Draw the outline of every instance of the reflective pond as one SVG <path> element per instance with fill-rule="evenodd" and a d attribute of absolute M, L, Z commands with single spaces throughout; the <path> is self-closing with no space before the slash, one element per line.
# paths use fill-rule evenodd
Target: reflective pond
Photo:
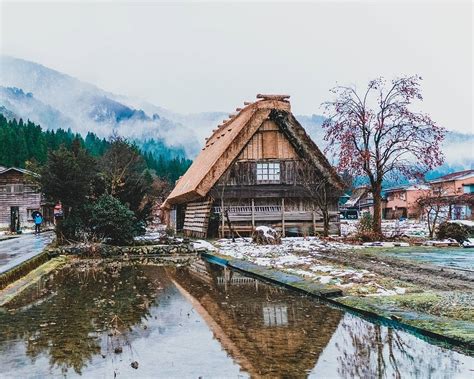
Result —
<path fill-rule="evenodd" d="M 190 268 L 166 268 L 148 265 L 96 264 L 65 268 L 16 300 L 14 304 L 0 311 L 0 378 L 84 377 L 101 378 L 152 378 L 239 378 L 244 377 L 393 378 L 473 378 L 474 358 L 427 342 L 408 333 L 372 323 L 319 302 L 205 262 L 198 262 Z"/>

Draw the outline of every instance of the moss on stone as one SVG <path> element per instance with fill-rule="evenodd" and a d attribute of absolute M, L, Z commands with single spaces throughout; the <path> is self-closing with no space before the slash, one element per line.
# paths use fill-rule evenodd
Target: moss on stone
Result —
<path fill-rule="evenodd" d="M 44 276 L 67 263 L 67 257 L 63 256 L 58 256 L 60 257 L 53 258 L 40 266 L 31 271 L 25 276 L 10 284 L 7 287 L 0 291 L 0 307 L 4 306 L 10 302 L 16 297 L 32 286 L 39 282 Z"/>
<path fill-rule="evenodd" d="M 396 319 L 406 324 L 448 337 L 471 343 L 474 343 L 474 315 L 472 306 L 466 306 L 462 305 L 447 307 L 440 306 L 443 301 L 444 297 L 441 293 L 427 292 L 423 293 L 377 297 L 357 297 L 353 296 L 336 299 L 340 303 L 355 309 L 372 312 L 389 319 L 396 315 Z"/>

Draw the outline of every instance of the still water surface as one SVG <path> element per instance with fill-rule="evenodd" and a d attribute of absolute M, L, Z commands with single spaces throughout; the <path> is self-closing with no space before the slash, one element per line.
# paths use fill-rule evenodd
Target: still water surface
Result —
<path fill-rule="evenodd" d="M 45 377 L 128 378 L 199 378 L 285 377 L 350 378 L 473 378 L 474 358 L 427 342 L 405 332 L 374 324 L 318 302 L 204 262 L 199 262 L 190 268 L 175 269 L 152 266 L 108 265 L 98 264 L 64 269 L 20 298 L 8 308 L 0 311 L 0 378 L 41 378 Z M 138 362 L 138 369 L 131 368 L 132 362 Z"/>

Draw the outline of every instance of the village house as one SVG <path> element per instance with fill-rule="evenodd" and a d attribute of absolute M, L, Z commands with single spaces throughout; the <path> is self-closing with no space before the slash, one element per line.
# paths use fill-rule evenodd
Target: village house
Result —
<path fill-rule="evenodd" d="M 420 208 L 417 201 L 423 196 L 425 196 L 430 193 L 430 186 L 419 184 L 409 184 L 411 185 L 400 186 L 384 190 L 386 200 L 384 210 L 384 218 L 387 219 L 414 218 L 418 218 L 420 215 Z"/>
<path fill-rule="evenodd" d="M 454 220 L 471 219 L 473 218 L 472 207 L 474 203 L 474 169 L 451 173 L 440 177 L 428 182 L 431 188 L 431 197 L 438 200 L 440 203 L 444 203 L 444 212 L 447 218 Z"/>
<path fill-rule="evenodd" d="M 288 96 L 272 95 L 257 95 L 258 100 L 236 109 L 236 113 L 217 127 L 207 139 L 204 147 L 189 169 L 177 182 L 175 187 L 162 206 L 165 211 L 168 225 L 186 235 L 202 237 L 208 236 L 227 235 L 234 231 L 242 235 L 249 235 L 259 225 L 271 226 L 281 231 L 283 235 L 308 234 L 322 231 L 325 218 L 331 233 L 339 233 L 338 198 L 343 188 L 343 183 L 329 162 L 292 114 Z"/>
<path fill-rule="evenodd" d="M 340 205 L 340 213 L 342 218 L 347 219 L 357 219 L 364 213 L 370 213 L 373 217 L 374 211 L 374 202 L 372 193 L 370 187 L 366 185 L 362 185 L 355 188 L 352 192 L 348 200 Z"/>
<path fill-rule="evenodd" d="M 42 195 L 28 179 L 28 176 L 36 175 L 30 171 L 24 169 L 12 167 L 8 168 L 0 166 L 0 228 L 7 228 L 13 232 L 20 230 L 25 227 L 34 227 L 32 213 L 38 211 L 42 212 L 45 222 L 51 221 L 51 209 L 42 202 Z"/>

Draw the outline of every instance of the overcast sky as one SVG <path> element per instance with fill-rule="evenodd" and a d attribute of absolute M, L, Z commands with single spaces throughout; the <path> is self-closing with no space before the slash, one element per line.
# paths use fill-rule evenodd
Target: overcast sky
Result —
<path fill-rule="evenodd" d="M 329 89 L 336 84 L 354 84 L 361 88 L 372 78 L 381 75 L 390 78 L 402 74 L 418 74 L 423 77 L 424 101 L 423 110 L 429 112 L 436 121 L 449 129 L 472 132 L 473 86 L 473 7 L 470 1 L 461 2 L 449 1 L 434 4 L 426 2 L 370 2 L 258 3 L 193 3 L 171 4 L 160 2 L 41 2 L 27 3 L 17 2 L 1 2 L 1 53 L 37 62 L 94 84 L 108 91 L 141 98 L 178 112 L 231 111 L 245 100 L 252 100 L 257 92 L 290 93 L 294 114 L 321 113 L 320 103 L 329 98 Z"/>

